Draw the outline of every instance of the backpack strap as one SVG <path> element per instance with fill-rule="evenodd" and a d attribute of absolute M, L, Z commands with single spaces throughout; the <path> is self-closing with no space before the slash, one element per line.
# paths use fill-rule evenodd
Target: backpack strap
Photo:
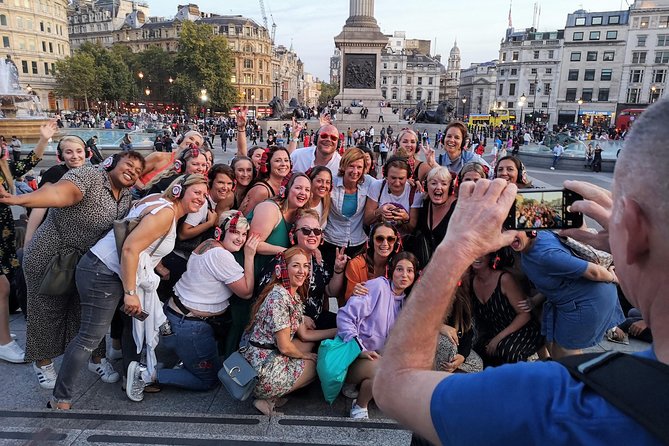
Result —
<path fill-rule="evenodd" d="M 558 360 L 576 380 L 580 381 L 626 415 L 636 421 L 665 444 L 669 445 L 669 425 L 667 421 L 669 414 L 669 366 L 658 361 L 618 352 L 607 352 L 570 356 Z"/>
<path fill-rule="evenodd" d="M 386 181 L 385 177 L 382 181 L 381 187 L 376 201 L 377 201 L 377 206 L 379 202 L 380 204 L 380 199 L 384 190 L 384 189 L 386 185 Z"/>

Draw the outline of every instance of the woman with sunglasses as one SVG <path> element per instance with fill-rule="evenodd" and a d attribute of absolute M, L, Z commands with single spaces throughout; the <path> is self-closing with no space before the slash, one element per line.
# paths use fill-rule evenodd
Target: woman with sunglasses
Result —
<path fill-rule="evenodd" d="M 183 368 L 155 370 L 152 375 L 135 361 L 130 364 L 131 369 L 141 368 L 139 374 L 130 373 L 128 385 L 143 392 L 144 386 L 140 383 L 151 383 L 169 385 L 187 389 L 205 391 L 218 384 L 217 374 L 222 365 L 218 350 L 218 341 L 214 326 L 225 325 L 228 318 L 229 299 L 233 294 L 244 299 L 249 299 L 254 289 L 253 262 L 259 238 L 253 234 L 247 237 L 249 224 L 240 212 L 232 210 L 221 215 L 215 235 L 201 243 L 189 258 L 187 270 L 174 287 L 171 296 L 163 308 L 173 334 L 164 335 L 161 342 L 174 351 L 183 364 Z M 232 254 L 243 250 L 243 267 L 238 264 Z"/>
<path fill-rule="evenodd" d="M 328 296 L 338 296 L 343 288 L 344 271 L 348 259 L 343 250 L 338 248 L 334 266 L 334 273 L 331 265 L 327 265 L 320 255 L 319 248 L 322 243 L 322 236 L 323 232 L 319 224 L 319 215 L 312 209 L 303 209 L 298 212 L 298 217 L 295 223 L 295 227 L 289 234 L 291 244 L 304 250 L 311 265 L 309 278 L 307 295 L 303 298 L 305 322 L 309 328 L 323 329 L 336 328 L 336 315 L 328 310 Z M 255 290 L 262 290 L 271 281 L 274 270 L 279 260 L 275 257 L 264 269 Z"/>
<path fill-rule="evenodd" d="M 346 377 L 346 382 L 350 387 L 359 386 L 359 392 L 356 399 L 354 399 L 350 413 L 351 418 L 360 419 L 369 419 L 367 407 L 372 398 L 372 387 L 385 342 L 404 303 L 405 298 L 418 275 L 419 267 L 418 261 L 414 255 L 408 252 L 403 252 L 394 257 L 390 265 L 387 277 L 383 276 L 367 282 L 367 294 L 352 297 L 337 313 L 337 335 L 346 342 L 355 339 L 363 350 L 349 368 Z"/>
<path fill-rule="evenodd" d="M 368 280 L 380 277 L 387 277 L 389 264 L 392 260 L 393 256 L 402 249 L 399 233 L 395 226 L 386 222 L 375 225 L 370 232 L 370 240 L 365 251 L 350 260 L 346 266 L 345 272 L 346 282 L 346 288 L 344 296 L 346 301 L 353 295 L 364 295 L 368 290 L 365 284 Z"/>

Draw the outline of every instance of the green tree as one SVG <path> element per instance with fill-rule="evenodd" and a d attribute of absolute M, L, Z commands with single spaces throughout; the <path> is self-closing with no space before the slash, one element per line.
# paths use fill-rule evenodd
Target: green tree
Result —
<path fill-rule="evenodd" d="M 97 99 L 108 101 L 114 101 L 120 99 L 129 99 L 132 95 L 132 76 L 128 66 L 120 55 L 109 50 L 103 47 L 99 44 L 93 44 L 86 41 L 77 51 L 85 54 L 89 54 L 94 58 L 97 72 L 97 77 L 101 85 L 101 92 Z"/>
<path fill-rule="evenodd" d="M 98 77 L 99 72 L 94 57 L 90 54 L 79 52 L 75 52 L 75 54 L 64 59 L 57 61 L 55 67 L 56 68 L 55 75 L 56 83 L 55 94 L 61 97 L 69 97 L 83 99 L 86 105 L 86 109 L 89 110 L 89 99 L 99 97 L 101 93 L 101 83 Z"/>
<path fill-rule="evenodd" d="M 320 105 L 325 105 L 336 96 L 339 92 L 339 85 L 335 84 L 330 84 L 325 82 L 321 82 L 321 93 L 318 101 Z"/>
<path fill-rule="evenodd" d="M 186 20 L 182 26 L 175 63 L 177 74 L 172 87 L 174 98 L 184 106 L 191 105 L 198 103 L 201 89 L 206 89 L 208 98 L 207 106 L 213 108 L 227 111 L 236 100 L 236 93 L 231 81 L 233 57 L 226 38 L 215 34 L 211 25 L 193 23 Z"/>
<path fill-rule="evenodd" d="M 147 49 L 139 53 L 135 54 L 134 69 L 137 70 L 134 74 L 134 79 L 139 82 L 138 87 L 141 92 L 148 86 L 152 92 L 151 96 L 155 98 L 160 98 L 163 100 L 168 100 L 172 97 L 169 78 L 174 78 L 176 74 L 174 70 L 176 54 L 167 52 L 160 47 L 152 46 Z M 141 71 L 144 75 L 144 79 L 140 81 L 137 75 Z"/>

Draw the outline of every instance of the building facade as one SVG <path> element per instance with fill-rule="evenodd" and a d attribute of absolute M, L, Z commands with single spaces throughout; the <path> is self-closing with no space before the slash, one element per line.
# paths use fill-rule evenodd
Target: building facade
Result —
<path fill-rule="evenodd" d="M 21 88 L 39 98 L 43 109 L 55 111 L 68 105 L 58 101 L 52 91 L 55 85 L 54 71 L 56 61 L 70 55 L 70 46 L 68 38 L 67 17 L 67 0 L 39 1 L 18 1 L 0 3 L 0 33 L 5 53 L 12 59 L 18 70 Z"/>
<path fill-rule="evenodd" d="M 321 82 L 318 78 L 313 75 L 309 73 L 304 73 L 304 91 L 303 95 L 304 99 L 303 105 L 305 105 L 310 108 L 313 107 L 317 107 L 321 92 Z"/>
<path fill-rule="evenodd" d="M 459 98 L 459 94 L 458 91 L 460 83 L 461 65 L 461 57 L 460 50 L 457 45 L 457 41 L 455 41 L 454 45 L 450 51 L 447 66 L 441 70 L 440 83 L 440 100 L 449 100 L 452 104 L 456 104 Z"/>
<path fill-rule="evenodd" d="M 582 9 L 568 15 L 564 35 L 564 47 L 559 85 L 558 102 L 559 111 L 558 124 L 563 125 L 571 123 L 607 128 L 614 123 L 619 93 L 624 76 L 623 69 L 628 31 L 629 11 L 587 12 Z"/>
<path fill-rule="evenodd" d="M 629 31 L 623 65 L 621 86 L 618 96 L 618 113 L 627 108 L 644 108 L 668 93 L 667 82 L 669 70 L 669 0 L 638 0 L 630 7 Z"/>
<path fill-rule="evenodd" d="M 339 49 L 335 49 L 333 54 L 330 58 L 330 70 L 329 74 L 330 80 L 330 84 L 335 85 L 340 85 L 341 77 L 341 52 Z"/>
<path fill-rule="evenodd" d="M 300 105 L 304 104 L 303 88 L 304 84 L 304 67 L 302 62 L 296 53 L 291 49 L 287 49 L 282 45 L 278 45 L 274 50 L 272 61 L 273 96 L 278 97 L 283 100 L 285 105 L 288 105 L 292 99 L 296 99 Z"/>
<path fill-rule="evenodd" d="M 460 80 L 459 93 L 460 103 L 453 101 L 454 105 L 458 106 L 462 105 L 465 114 L 488 114 L 496 109 L 496 100 L 495 96 L 497 84 L 497 68 L 498 60 L 488 61 L 490 62 L 478 63 L 473 63 L 470 67 L 460 71 Z M 467 99 L 463 103 L 462 99 Z"/>
<path fill-rule="evenodd" d="M 128 0 L 74 0 L 68 7 L 67 11 L 68 19 L 68 28 L 71 50 L 75 52 L 84 42 L 99 44 L 104 47 L 110 47 L 114 42 L 113 32 L 119 29 L 125 24 L 135 28 L 141 27 L 147 20 L 149 13 L 149 7 L 147 3 Z"/>
<path fill-rule="evenodd" d="M 513 28 L 509 28 L 500 46 L 500 54 L 497 69 L 497 89 L 495 95 L 495 108 L 498 112 L 516 116 L 516 121 L 556 124 L 558 112 L 557 106 L 558 92 L 557 86 L 560 76 L 564 31 L 537 32 L 533 27 L 516 33 Z"/>

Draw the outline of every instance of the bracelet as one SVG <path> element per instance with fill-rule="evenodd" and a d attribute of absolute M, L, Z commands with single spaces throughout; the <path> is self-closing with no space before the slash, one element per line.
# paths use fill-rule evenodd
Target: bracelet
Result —
<path fill-rule="evenodd" d="M 335 270 L 334 271 L 335 274 L 341 274 L 345 271 L 343 269 L 339 271 Z"/>

